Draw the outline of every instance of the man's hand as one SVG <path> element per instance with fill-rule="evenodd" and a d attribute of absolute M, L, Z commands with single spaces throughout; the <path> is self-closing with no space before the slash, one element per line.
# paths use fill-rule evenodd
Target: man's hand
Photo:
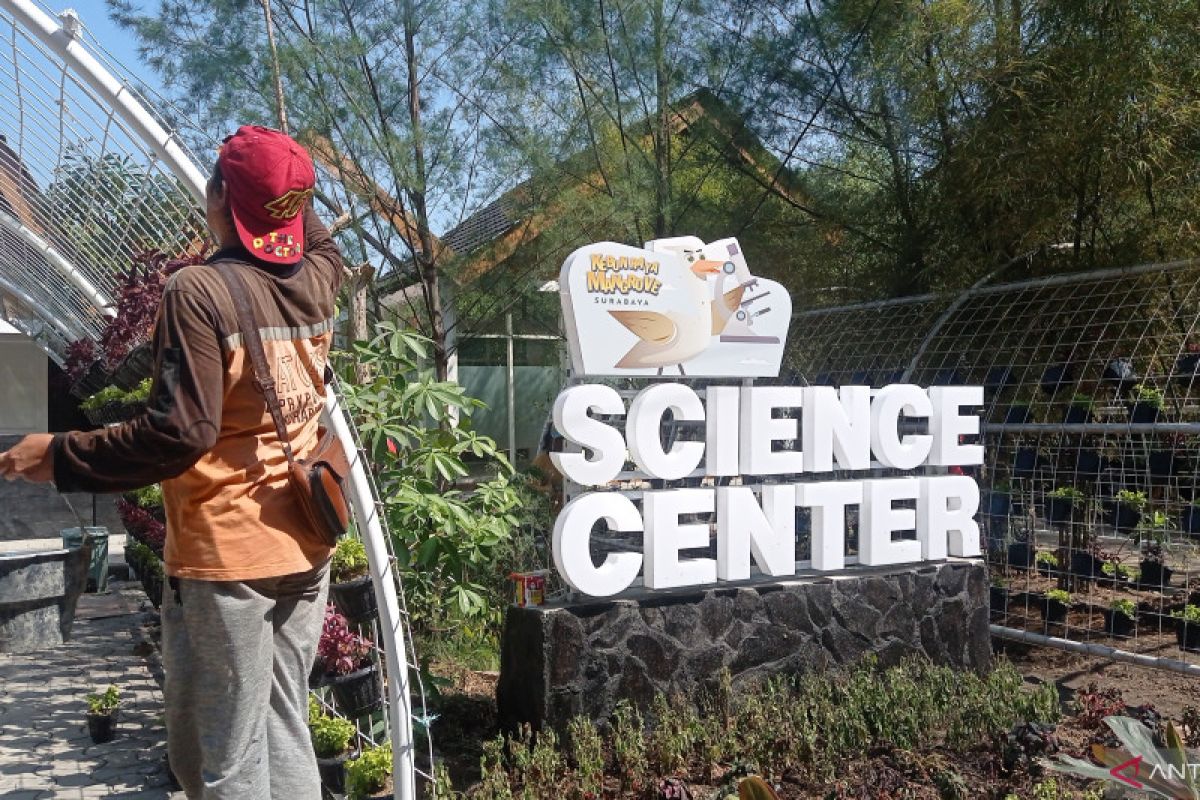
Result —
<path fill-rule="evenodd" d="M 0 477 L 10 481 L 20 478 L 35 483 L 49 483 L 53 477 L 52 434 L 32 434 L 25 437 L 8 451 L 0 454 Z"/>

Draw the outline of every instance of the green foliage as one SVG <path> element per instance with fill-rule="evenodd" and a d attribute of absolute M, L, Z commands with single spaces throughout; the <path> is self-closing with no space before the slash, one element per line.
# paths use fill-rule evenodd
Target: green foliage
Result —
<path fill-rule="evenodd" d="M 1094 400 L 1092 396 L 1084 393 L 1074 393 L 1070 402 L 1071 405 L 1090 409 L 1094 405 Z"/>
<path fill-rule="evenodd" d="M 1140 570 L 1113 561 L 1109 561 L 1102 564 L 1101 570 L 1104 575 L 1115 578 L 1119 577 L 1128 580 L 1135 580 L 1140 574 Z"/>
<path fill-rule="evenodd" d="M 1117 492 L 1114 499 L 1119 503 L 1125 504 L 1136 508 L 1139 512 L 1144 510 L 1147 504 L 1147 495 L 1143 492 L 1123 489 Z"/>
<path fill-rule="evenodd" d="M 345 536 L 338 541 L 331 560 L 330 571 L 330 577 L 333 582 L 344 582 L 366 575 L 368 570 L 368 560 L 364 544 L 361 539 L 353 536 Z"/>
<path fill-rule="evenodd" d="M 1132 600 L 1124 598 L 1119 598 L 1112 601 L 1109 608 L 1114 612 L 1118 613 L 1130 619 L 1135 619 L 1137 612 L 1136 604 Z"/>
<path fill-rule="evenodd" d="M 570 764 L 547 753 L 540 756 L 528 730 L 506 743 L 498 739 L 485 744 L 476 799 L 599 798 L 605 752 L 612 754 L 609 777 L 618 779 L 622 792 L 640 793 L 655 784 L 653 778 L 670 776 L 711 785 L 716 767 L 725 773 L 730 794 L 738 779 L 757 772 L 766 782 L 790 774 L 805 774 L 817 780 L 832 779 L 838 766 L 879 746 L 900 751 L 939 747 L 955 752 L 966 752 L 1026 721 L 1053 723 L 1060 717 L 1056 686 L 1047 682 L 1030 690 L 1014 667 L 1003 660 L 985 677 L 916 659 L 882 670 L 871 657 L 853 669 L 772 679 L 727 702 L 719 690 L 704 699 L 698 714 L 691 700 L 656 698 L 651 708 L 648 730 L 640 712 L 626 701 L 617 706 L 605 737 L 587 719 L 577 718 L 569 724 Z M 953 795 L 962 779 L 944 770 L 938 781 Z"/>
<path fill-rule="evenodd" d="M 392 752 L 390 744 L 365 750 L 359 757 L 349 760 L 346 764 L 346 788 L 350 800 L 360 800 L 385 789 L 392 770 Z"/>
<path fill-rule="evenodd" d="M 160 484 L 153 484 L 133 491 L 134 501 L 139 506 L 146 509 L 161 507 L 163 503 L 162 489 Z"/>
<path fill-rule="evenodd" d="M 581 717 L 576 717 L 568 723 L 568 738 L 570 745 L 571 759 L 578 778 L 579 789 L 584 796 L 600 797 L 603 786 L 604 769 L 605 763 L 603 741 L 595 725 Z"/>
<path fill-rule="evenodd" d="M 1071 602 L 1071 596 L 1069 592 L 1059 589 L 1053 589 L 1045 592 L 1045 597 L 1049 600 L 1056 601 L 1065 605 L 1069 605 Z"/>
<path fill-rule="evenodd" d="M 1145 384 L 1136 384 L 1133 390 L 1133 399 L 1137 402 L 1147 404 L 1161 410 L 1165 403 L 1165 396 L 1162 391 L 1152 386 Z"/>
<path fill-rule="evenodd" d="M 1190 604 L 1186 604 L 1183 610 L 1171 612 L 1173 618 L 1182 620 L 1190 624 L 1200 624 L 1200 606 Z"/>
<path fill-rule="evenodd" d="M 424 365 L 429 344 L 423 337 L 391 323 L 380 323 L 373 341 L 355 343 L 356 362 L 373 376 L 369 382 L 345 384 L 348 408 L 357 422 L 374 468 L 408 598 L 408 606 L 418 630 L 456 629 L 464 636 L 493 637 L 508 597 L 501 588 L 512 565 L 499 562 L 519 522 L 520 495 L 513 481 L 513 470 L 493 440 L 472 430 L 469 416 L 482 403 L 467 396 L 459 385 L 438 381 Z"/>
<path fill-rule="evenodd" d="M 92 693 L 87 695 L 86 700 L 89 714 L 105 716 L 110 715 L 119 708 L 121 703 L 119 691 L 115 685 L 111 685 L 102 693 Z"/>
<path fill-rule="evenodd" d="M 356 734 L 356 729 L 353 723 L 345 718 L 320 714 L 313 719 L 310 699 L 310 714 L 309 727 L 316 755 L 320 758 L 330 758 L 340 755 L 348 750 Z"/>
<path fill-rule="evenodd" d="M 1070 500 L 1075 508 L 1082 507 L 1087 496 L 1079 489 L 1072 487 L 1057 487 L 1046 495 L 1049 497 Z"/>
<path fill-rule="evenodd" d="M 1057 567 L 1059 563 L 1057 556 L 1053 552 L 1047 551 L 1038 551 L 1035 558 L 1036 565 L 1045 565 L 1048 567 Z"/>
<path fill-rule="evenodd" d="M 111 403 L 117 403 L 129 405 L 144 403 L 148 400 L 152 383 L 150 378 L 146 378 L 134 389 L 126 391 L 116 386 L 107 386 L 80 403 L 80 409 L 87 411 L 96 410 Z"/>

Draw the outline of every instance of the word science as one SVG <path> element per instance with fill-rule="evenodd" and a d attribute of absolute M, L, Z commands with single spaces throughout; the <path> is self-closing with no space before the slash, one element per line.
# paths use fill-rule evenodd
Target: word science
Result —
<path fill-rule="evenodd" d="M 652 383 L 634 396 L 628 407 L 618 390 L 604 384 L 580 384 L 560 393 L 553 409 L 553 424 L 573 448 L 551 456 L 558 470 L 585 490 L 570 500 L 559 515 L 553 532 L 553 557 L 559 573 L 576 592 L 597 597 L 613 596 L 629 588 L 640 574 L 646 589 L 656 590 L 750 579 L 752 562 L 764 576 L 795 576 L 797 560 L 796 509 L 811 508 L 811 568 L 821 572 L 846 567 L 846 510 L 858 509 L 857 564 L 876 566 L 981 555 L 978 523 L 979 489 L 974 479 L 948 469 L 983 464 L 983 446 L 973 443 L 981 429 L 975 410 L 984 404 L 982 387 L 893 385 L 877 389 L 865 387 L 710 385 L 702 396 L 683 383 Z M 700 486 L 645 490 L 640 504 L 614 488 L 629 460 L 644 479 L 699 478 Z M 602 522 L 610 531 L 642 533 L 642 552 L 610 552 L 598 566 L 591 555 L 592 534 Z M 704 429 L 703 440 L 663 443 L 661 432 L 665 418 Z M 862 479 L 812 479 L 833 471 L 869 473 Z M 715 559 L 711 550 L 715 515 Z"/>

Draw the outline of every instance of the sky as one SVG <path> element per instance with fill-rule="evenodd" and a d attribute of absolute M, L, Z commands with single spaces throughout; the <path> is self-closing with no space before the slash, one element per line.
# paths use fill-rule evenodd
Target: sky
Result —
<path fill-rule="evenodd" d="M 123 29 L 110 19 L 105 0 L 76 0 L 72 3 L 61 0 L 42 0 L 55 14 L 67 8 L 74 8 L 87 28 L 106 50 L 138 79 L 154 90 L 161 91 L 161 83 L 157 75 L 141 61 L 137 53 L 137 42 L 132 33 Z"/>

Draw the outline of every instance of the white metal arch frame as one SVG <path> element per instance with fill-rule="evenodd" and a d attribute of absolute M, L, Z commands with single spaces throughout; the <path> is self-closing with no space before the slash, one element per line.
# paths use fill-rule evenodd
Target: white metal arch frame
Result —
<path fill-rule="evenodd" d="M 119 126 L 134 143 L 148 146 L 190 196 L 194 207 L 203 203 L 205 178 L 179 139 L 163 127 L 127 84 L 120 81 L 85 46 L 79 36 L 81 24 L 73 12 L 64 12 L 61 25 L 29 0 L 0 0 L 0 11 L 11 16 L 18 120 L 16 124 L 23 135 L 25 108 L 16 53 L 18 34 L 31 35 L 59 60 L 61 86 L 65 87 L 69 78 L 80 81 L 92 99 L 103 104 L 111 114 L 103 123 L 106 143 L 112 129 Z M 388 712 L 394 763 L 394 797 L 398 800 L 416 800 L 416 769 L 410 689 L 408 647 L 410 639 L 400 585 L 378 501 L 351 423 L 340 407 L 336 391 L 331 386 L 327 408 L 328 420 L 352 458 L 351 497 L 360 534 L 366 547 L 378 605 L 388 676 Z M 38 252 L 53 269 L 58 280 L 70 283 L 91 305 L 92 314 L 111 312 L 105 292 L 85 270 L 62 254 L 34 230 L 8 214 L 0 213 L 4 227 Z M 65 333 L 90 328 L 82 318 L 90 316 L 84 308 L 76 320 L 58 320 L 27 291 L 0 270 L 0 285 Z M 66 109 L 66 88 L 60 90 L 58 161 L 61 166 Z M 25 136 L 18 137 L 19 144 L 24 145 Z"/>

